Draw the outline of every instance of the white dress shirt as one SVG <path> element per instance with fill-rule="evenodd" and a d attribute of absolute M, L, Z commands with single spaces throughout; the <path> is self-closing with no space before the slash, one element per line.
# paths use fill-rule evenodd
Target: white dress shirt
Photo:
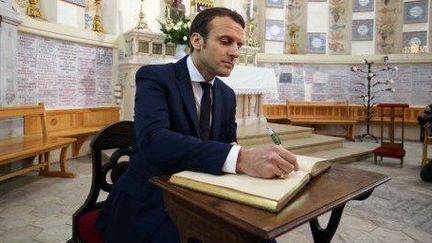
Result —
<path fill-rule="evenodd" d="M 190 55 L 187 59 L 187 66 L 190 77 L 195 100 L 197 114 L 199 119 L 200 115 L 201 99 L 202 99 L 203 91 L 201 86 L 198 82 L 206 82 L 205 80 L 196 67 L 193 63 Z M 241 147 L 233 142 L 233 146 L 230 151 L 221 170 L 227 173 L 236 173 L 236 166 L 238 155 Z M 211 79 L 213 80 L 207 81 L 213 85 L 215 79 Z M 212 120 L 212 115 L 210 115 L 210 123 Z M 213 98 L 211 92 L 211 100 Z"/>

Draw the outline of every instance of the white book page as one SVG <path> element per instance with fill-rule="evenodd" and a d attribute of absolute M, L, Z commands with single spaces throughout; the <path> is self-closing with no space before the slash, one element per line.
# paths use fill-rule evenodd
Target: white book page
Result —
<path fill-rule="evenodd" d="M 283 198 L 287 194 L 295 190 L 305 177 L 309 177 L 308 173 L 303 171 L 299 171 L 295 173 L 291 173 L 284 179 L 266 179 L 253 177 L 246 175 L 226 174 L 219 176 L 203 173 L 188 171 L 184 171 L 173 175 L 193 180 L 198 181 L 227 188 L 262 197 L 277 201 Z"/>
<path fill-rule="evenodd" d="M 327 159 L 317 157 L 313 157 L 301 155 L 296 155 L 298 166 L 299 164 L 299 169 L 300 171 L 304 171 L 309 173 L 311 172 L 314 165 L 318 162 L 322 161 L 326 161 Z"/>

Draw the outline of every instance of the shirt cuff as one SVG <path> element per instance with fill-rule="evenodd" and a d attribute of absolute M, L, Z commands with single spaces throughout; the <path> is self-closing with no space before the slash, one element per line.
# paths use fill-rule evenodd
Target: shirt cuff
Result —
<path fill-rule="evenodd" d="M 236 167 L 238 155 L 242 146 L 237 145 L 233 145 L 226 159 L 222 168 L 222 171 L 227 173 L 236 174 Z"/>

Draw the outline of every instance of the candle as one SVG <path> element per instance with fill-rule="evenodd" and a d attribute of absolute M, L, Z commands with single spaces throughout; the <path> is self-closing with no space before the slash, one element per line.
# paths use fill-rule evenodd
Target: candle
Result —
<path fill-rule="evenodd" d="M 253 17 L 253 3 L 254 5 L 253 0 L 251 0 L 250 3 L 249 14 L 249 18 L 252 19 Z"/>

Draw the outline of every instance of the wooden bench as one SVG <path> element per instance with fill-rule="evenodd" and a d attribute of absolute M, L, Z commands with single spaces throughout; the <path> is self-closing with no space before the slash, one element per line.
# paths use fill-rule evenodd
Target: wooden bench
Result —
<path fill-rule="evenodd" d="M 109 106 L 107 107 L 77 108 L 69 109 L 63 109 L 47 110 L 46 112 L 47 130 L 50 137 L 71 137 L 77 140 L 72 145 L 72 156 L 77 157 L 82 146 L 88 137 L 96 134 L 103 129 L 107 125 L 119 121 L 120 117 L 119 106 Z M 29 115 L 24 117 L 25 128 L 24 135 L 31 135 L 40 134 L 41 123 L 38 117 Z"/>
<path fill-rule="evenodd" d="M 350 113 L 350 108 L 348 102 L 315 102 L 293 101 L 286 101 L 287 116 L 288 124 L 297 125 L 340 125 L 345 127 L 346 132 L 345 137 L 349 139 L 354 140 L 354 126 L 358 121 L 351 118 Z"/>
<path fill-rule="evenodd" d="M 17 117 L 33 116 L 38 118 L 41 125 L 39 133 L 35 135 L 25 135 L 21 137 L 8 138 L 0 140 L 0 165 L 3 165 L 11 163 L 15 161 L 24 160 L 25 164 L 23 168 L 15 171 L 0 175 L 0 181 L 8 179 L 31 171 L 38 170 L 40 175 L 62 177 L 74 177 L 73 173 L 67 172 L 65 161 L 66 161 L 66 153 L 68 146 L 76 141 L 76 138 L 56 137 L 49 137 L 46 126 L 46 118 L 45 109 L 43 104 L 35 106 L 7 107 L 0 108 L 0 119 L 5 119 Z M 60 156 L 60 171 L 52 171 L 50 167 L 50 152 L 57 149 L 61 149 Z M 38 155 L 38 163 L 34 164 L 33 160 Z"/>

